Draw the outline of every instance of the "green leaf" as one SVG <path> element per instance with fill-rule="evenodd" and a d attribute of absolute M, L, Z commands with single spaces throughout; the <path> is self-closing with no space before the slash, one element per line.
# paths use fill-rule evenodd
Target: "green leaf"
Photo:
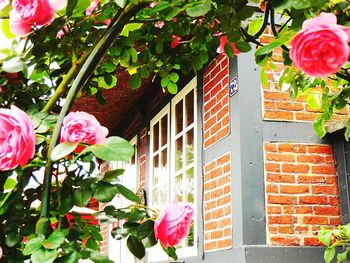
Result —
<path fill-rule="evenodd" d="M 115 0 L 118 6 L 122 8 L 124 8 L 126 4 L 127 0 Z"/>
<path fill-rule="evenodd" d="M 140 198 L 133 192 L 124 186 L 120 184 L 116 184 L 117 192 L 121 194 L 126 198 L 131 201 L 135 202 L 136 203 L 140 203 Z"/>
<path fill-rule="evenodd" d="M 325 136 L 326 134 L 325 123 L 323 119 L 321 118 L 317 118 L 314 123 L 314 129 L 317 135 L 321 138 Z"/>
<path fill-rule="evenodd" d="M 128 80 L 128 83 L 132 89 L 136 89 L 140 87 L 142 82 L 142 81 L 141 77 L 137 74 L 133 74 L 133 76 L 132 74 Z"/>
<path fill-rule="evenodd" d="M 89 238 L 86 242 L 86 248 L 92 249 L 93 250 L 98 251 L 99 247 L 98 243 L 92 238 Z"/>
<path fill-rule="evenodd" d="M 1 26 L 2 33 L 8 38 L 10 38 L 8 39 L 12 38 L 16 36 L 11 32 L 10 28 L 9 19 L 2 19 Z M 13 6 L 9 5 L 10 9 L 12 9 L 12 7 Z"/>
<path fill-rule="evenodd" d="M 101 253 L 92 253 L 90 256 L 90 258 L 93 262 L 98 263 L 114 263 L 114 261 L 110 260 L 107 256 Z"/>
<path fill-rule="evenodd" d="M 318 234 L 318 238 L 320 242 L 324 244 L 324 245 L 328 247 L 328 245 L 329 247 L 332 240 L 332 232 L 330 230 L 326 229 L 321 229 Z"/>
<path fill-rule="evenodd" d="M 89 203 L 90 199 L 92 196 L 92 191 L 89 189 L 81 188 L 77 188 L 73 193 L 73 198 L 74 204 L 80 207 L 84 207 L 85 206 Z"/>
<path fill-rule="evenodd" d="M 15 231 L 13 231 L 13 232 L 7 235 L 6 236 L 5 241 L 6 245 L 10 247 L 14 247 L 19 241 L 21 241 L 20 239 L 21 237 L 19 233 Z"/>
<path fill-rule="evenodd" d="M 253 35 L 254 35 L 259 31 L 263 24 L 264 19 L 262 18 L 264 17 L 258 17 L 260 18 L 255 18 L 254 20 L 249 23 L 248 30 L 248 34 Z"/>
<path fill-rule="evenodd" d="M 78 2 L 78 0 L 68 0 L 66 10 L 66 14 L 68 17 L 72 15 L 73 11 L 76 6 Z"/>
<path fill-rule="evenodd" d="M 31 239 L 26 245 L 23 251 L 23 255 L 25 255 L 25 256 L 33 254 L 33 253 L 41 248 L 43 243 L 45 239 L 45 236 L 43 235 L 39 235 L 36 237 Z"/>
<path fill-rule="evenodd" d="M 104 175 L 102 181 L 107 183 L 111 183 L 116 182 L 118 177 L 123 174 L 125 170 L 123 169 L 117 169 L 115 170 L 107 171 Z"/>
<path fill-rule="evenodd" d="M 61 244 L 65 241 L 65 238 L 68 233 L 68 229 L 64 229 L 60 230 L 56 230 L 50 235 L 48 239 L 43 242 L 43 246 L 47 249 L 54 249 L 59 248 Z"/>
<path fill-rule="evenodd" d="M 75 17 L 81 16 L 85 16 L 85 14 L 84 14 L 87 8 L 90 6 L 91 2 L 90 0 L 78 0 L 76 5 L 73 11 L 72 16 Z"/>
<path fill-rule="evenodd" d="M 144 218 L 146 216 L 146 212 L 141 210 L 137 210 L 130 212 L 127 217 L 127 218 L 129 222 L 137 222 Z"/>
<path fill-rule="evenodd" d="M 232 47 L 229 43 L 226 43 L 224 46 L 225 54 L 226 52 L 227 56 L 231 58 L 234 57 L 235 53 L 234 55 L 234 51 Z"/>
<path fill-rule="evenodd" d="M 168 77 L 169 77 L 170 80 L 175 83 L 179 80 L 179 75 L 175 72 L 171 72 Z"/>
<path fill-rule="evenodd" d="M 337 261 L 339 262 L 343 262 L 343 261 L 347 260 L 347 251 L 346 251 L 342 253 L 339 253 L 337 256 Z"/>
<path fill-rule="evenodd" d="M 3 187 L 4 190 L 11 190 L 17 185 L 17 181 L 15 179 L 8 177 L 5 182 L 4 186 Z"/>
<path fill-rule="evenodd" d="M 310 92 L 307 96 L 307 103 L 312 109 L 319 110 L 321 106 L 322 102 L 322 94 L 318 93 L 316 93 Z"/>
<path fill-rule="evenodd" d="M 72 252 L 62 257 L 59 262 L 64 263 L 74 263 L 78 262 L 78 260 L 80 257 L 79 253 L 78 253 L 75 251 Z"/>
<path fill-rule="evenodd" d="M 349 141 L 350 135 L 350 125 L 346 126 L 344 134 L 346 142 L 347 141 Z"/>
<path fill-rule="evenodd" d="M 167 86 L 167 90 L 168 88 L 169 93 L 174 94 L 176 94 L 178 92 L 178 88 L 177 84 L 170 81 L 169 82 Z"/>
<path fill-rule="evenodd" d="M 140 226 L 138 230 L 138 236 L 140 240 L 141 240 L 147 237 L 151 234 L 154 229 L 154 221 L 152 220 L 148 220 L 144 222 L 143 222 Z"/>
<path fill-rule="evenodd" d="M 252 49 L 250 45 L 250 44 L 244 41 L 239 41 L 235 43 L 236 48 L 240 51 L 246 53 L 244 52 L 248 52 Z"/>
<path fill-rule="evenodd" d="M 324 258 L 326 263 L 330 263 L 334 257 L 336 252 L 336 251 L 335 247 L 330 247 L 326 248 L 326 249 L 324 253 Z"/>
<path fill-rule="evenodd" d="M 253 7 L 249 6 L 245 6 L 239 10 L 237 14 L 237 16 L 241 19 L 239 20 L 244 20 L 251 17 L 254 13 L 256 9 Z"/>
<path fill-rule="evenodd" d="M 74 143 L 70 142 L 63 142 L 59 144 L 53 149 L 53 150 L 51 154 L 51 159 L 52 161 L 56 161 L 62 158 L 63 158 L 73 152 L 77 147 L 79 143 L 78 142 Z"/>
<path fill-rule="evenodd" d="M 99 144 L 93 145 L 89 147 L 95 156 L 103 160 L 108 161 L 129 161 L 132 156 L 133 156 L 134 152 L 134 148 L 129 142 L 122 138 L 118 137 L 109 137 L 103 144 Z"/>
<path fill-rule="evenodd" d="M 176 248 L 172 247 L 165 248 L 162 244 L 162 246 L 163 250 L 167 253 L 166 254 L 175 260 L 179 259 L 178 258 L 176 254 Z"/>
<path fill-rule="evenodd" d="M 57 257 L 57 251 L 55 250 L 46 250 L 42 248 L 32 254 L 31 258 L 30 258 L 32 263 L 44 263 L 42 262 L 48 263 L 52 263 Z"/>
<path fill-rule="evenodd" d="M 135 236 L 131 235 L 130 235 L 127 240 L 127 246 L 130 251 L 133 255 L 139 259 L 142 259 L 145 255 L 145 249 L 143 245 Z"/>
<path fill-rule="evenodd" d="M 141 23 L 130 23 L 126 25 L 125 25 L 121 33 L 119 34 L 122 36 L 128 37 L 129 36 L 129 32 L 131 32 L 137 30 L 141 28 L 143 24 Z"/>
<path fill-rule="evenodd" d="M 186 8 L 186 12 L 189 16 L 193 17 L 197 17 L 202 16 L 209 12 L 211 9 L 211 3 L 213 3 L 209 0 L 207 0 L 203 2 L 199 2 L 199 4 L 194 3 L 190 2 L 190 7 Z"/>
<path fill-rule="evenodd" d="M 96 189 L 94 190 L 93 197 L 98 201 L 104 203 L 110 202 L 115 196 L 117 192 L 117 190 L 114 185 L 109 184 L 107 183 L 99 182 L 97 185 Z"/>

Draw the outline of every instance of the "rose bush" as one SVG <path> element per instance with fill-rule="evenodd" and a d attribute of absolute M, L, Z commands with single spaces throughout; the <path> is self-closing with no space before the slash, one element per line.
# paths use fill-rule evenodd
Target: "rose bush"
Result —
<path fill-rule="evenodd" d="M 32 121 L 28 115 L 24 112 L 15 106 L 11 106 L 11 109 L 0 109 L 0 171 L 7 171 L 15 168 L 19 165 L 24 167 L 34 155 L 35 151 L 35 140 L 36 138 Z"/>
<path fill-rule="evenodd" d="M 172 247 L 177 245 L 188 235 L 192 221 L 193 217 L 193 209 L 191 204 L 183 202 L 171 204 L 162 212 L 156 220 L 154 226 L 154 231 L 156 239 L 158 239 L 165 248 Z"/>
<path fill-rule="evenodd" d="M 350 28 L 345 27 L 337 24 L 337 17 L 331 13 L 322 13 L 317 17 L 304 21 L 303 28 L 291 41 L 290 57 L 295 65 L 310 76 L 317 77 L 324 77 L 336 73 L 344 64 L 348 60 L 349 54 Z"/>

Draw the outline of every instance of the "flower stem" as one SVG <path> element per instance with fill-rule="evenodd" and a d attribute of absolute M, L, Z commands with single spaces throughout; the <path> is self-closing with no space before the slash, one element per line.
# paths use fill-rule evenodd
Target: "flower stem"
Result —
<path fill-rule="evenodd" d="M 54 147 L 58 144 L 60 136 L 60 132 L 64 117 L 67 115 L 78 93 L 84 85 L 85 85 L 92 74 L 95 68 L 105 55 L 121 32 L 125 24 L 141 9 L 146 6 L 146 3 L 140 3 L 127 9 L 128 11 L 123 12 L 118 16 L 113 25 L 107 28 L 107 30 L 103 36 L 97 43 L 86 59 L 78 73 L 70 88 L 66 98 L 66 101 L 63 106 L 59 115 L 49 146 L 47 156 L 47 161 L 45 169 L 43 190 L 42 193 L 42 204 L 40 218 L 37 223 L 36 234 L 45 234 L 48 228 L 49 222 L 48 218 L 49 214 L 50 196 L 51 188 L 52 166 L 51 154 Z"/>

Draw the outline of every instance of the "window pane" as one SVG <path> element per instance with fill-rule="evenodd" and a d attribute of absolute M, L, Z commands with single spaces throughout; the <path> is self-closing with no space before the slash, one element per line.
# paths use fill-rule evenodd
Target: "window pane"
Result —
<path fill-rule="evenodd" d="M 176 156 L 175 157 L 175 169 L 176 171 L 180 170 L 183 166 L 183 137 L 181 136 L 176 140 L 175 147 L 176 147 L 175 152 Z"/>
<path fill-rule="evenodd" d="M 168 140 L 168 126 L 167 115 L 165 115 L 161 120 L 161 146 L 165 146 L 163 145 L 167 144 Z"/>
<path fill-rule="evenodd" d="M 159 148 L 159 123 L 156 123 L 153 127 L 153 152 L 157 151 Z"/>
<path fill-rule="evenodd" d="M 193 123 L 194 121 L 194 102 L 195 104 L 194 97 L 194 90 L 193 90 L 187 94 L 185 98 L 186 116 L 186 127 Z"/>
<path fill-rule="evenodd" d="M 186 146 L 185 144 L 186 165 L 188 165 L 194 162 L 194 129 L 190 129 L 186 134 Z"/>
<path fill-rule="evenodd" d="M 175 177 L 175 193 L 177 198 L 179 202 L 183 201 L 183 185 L 182 187 L 183 181 L 183 174 L 179 174 L 179 175 Z"/>
<path fill-rule="evenodd" d="M 176 129 L 175 127 L 176 134 L 177 134 L 183 130 L 183 101 L 180 101 L 176 104 L 175 109 L 175 117 L 176 121 L 175 125 Z"/>
<path fill-rule="evenodd" d="M 186 171 L 186 177 L 184 185 L 184 189 L 186 193 L 186 201 L 190 203 L 194 203 L 194 168 L 192 168 Z"/>
<path fill-rule="evenodd" d="M 158 183 L 159 170 L 159 158 L 157 154 L 153 159 L 153 185 L 157 185 Z"/>

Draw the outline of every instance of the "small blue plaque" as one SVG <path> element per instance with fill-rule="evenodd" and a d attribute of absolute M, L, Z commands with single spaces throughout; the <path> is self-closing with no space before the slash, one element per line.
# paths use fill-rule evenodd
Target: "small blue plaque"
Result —
<path fill-rule="evenodd" d="M 235 77 L 230 81 L 229 90 L 229 95 L 231 96 L 235 95 L 238 91 L 238 79 L 239 78 Z"/>

